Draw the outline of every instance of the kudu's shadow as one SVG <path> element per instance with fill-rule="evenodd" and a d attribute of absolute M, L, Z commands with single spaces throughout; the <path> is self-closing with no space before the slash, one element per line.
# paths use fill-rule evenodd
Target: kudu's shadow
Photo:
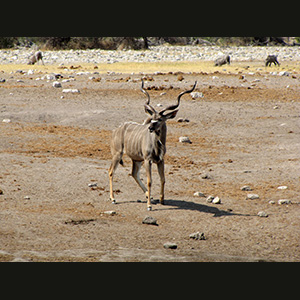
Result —
<path fill-rule="evenodd" d="M 196 203 L 191 201 L 179 200 L 169 199 L 164 201 L 164 206 L 160 209 L 165 210 L 171 209 L 186 210 L 196 211 L 213 214 L 213 217 L 230 216 L 238 215 L 239 216 L 250 216 L 250 214 L 245 214 L 235 213 L 231 211 L 225 211 L 213 206 L 209 206 L 204 204 Z"/>
<path fill-rule="evenodd" d="M 158 200 L 151 200 L 153 212 L 155 210 L 188 210 L 201 212 L 213 214 L 213 217 L 230 216 L 250 216 L 252 215 L 248 214 L 235 213 L 231 211 L 225 211 L 213 206 L 209 206 L 204 204 L 197 203 L 190 201 L 181 200 L 167 199 L 168 200 L 164 200 L 164 205 L 160 205 Z M 136 203 L 136 201 L 125 201 L 122 203 Z M 141 203 L 145 204 L 147 202 L 139 200 L 139 203 Z M 122 202 L 117 203 L 121 205 Z M 157 207 L 156 209 L 156 205 L 158 205 Z"/>

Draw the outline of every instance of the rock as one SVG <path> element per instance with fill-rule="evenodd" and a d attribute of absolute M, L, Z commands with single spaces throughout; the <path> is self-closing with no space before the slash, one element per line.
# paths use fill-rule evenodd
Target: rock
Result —
<path fill-rule="evenodd" d="M 215 197 L 212 201 L 213 204 L 221 204 L 221 199 L 219 197 Z"/>
<path fill-rule="evenodd" d="M 280 186 L 276 189 L 283 190 L 284 190 L 288 188 L 287 186 Z"/>
<path fill-rule="evenodd" d="M 291 204 L 291 201 L 287 199 L 280 199 L 279 201 L 278 199 L 278 204 L 282 205 L 283 204 Z"/>
<path fill-rule="evenodd" d="M 55 80 L 55 76 L 50 74 L 47 74 L 46 77 L 47 80 Z"/>
<path fill-rule="evenodd" d="M 53 87 L 57 88 L 61 88 L 62 86 L 60 82 L 56 81 L 54 81 L 52 85 Z"/>
<path fill-rule="evenodd" d="M 3 119 L 2 122 L 5 123 L 10 123 L 12 121 L 9 119 Z"/>
<path fill-rule="evenodd" d="M 271 200 L 267 203 L 271 204 L 275 204 L 275 201 Z"/>
<path fill-rule="evenodd" d="M 177 244 L 169 242 L 168 242 L 163 245 L 165 249 L 177 249 Z"/>
<path fill-rule="evenodd" d="M 268 214 L 266 212 L 262 211 L 260 211 L 260 213 L 259 211 L 257 215 L 260 217 L 268 217 Z"/>
<path fill-rule="evenodd" d="M 177 122 L 179 123 L 188 122 L 186 123 L 190 122 L 190 120 L 186 118 L 178 118 Z"/>
<path fill-rule="evenodd" d="M 79 93 L 81 92 L 77 89 L 63 89 L 63 91 L 61 92 L 66 93 Z"/>
<path fill-rule="evenodd" d="M 88 184 L 88 188 L 89 187 L 93 188 L 91 187 L 97 187 L 97 183 L 92 183 Z"/>
<path fill-rule="evenodd" d="M 188 236 L 191 238 L 197 240 L 206 240 L 206 238 L 204 234 L 205 233 L 195 232 L 197 233 L 193 233 Z"/>
<path fill-rule="evenodd" d="M 158 226 L 157 221 L 154 217 L 148 216 L 146 216 L 143 220 L 142 222 L 143 224 L 152 225 Z"/>
<path fill-rule="evenodd" d="M 259 199 L 259 195 L 255 194 L 248 194 L 246 199 L 252 200 Z"/>
<path fill-rule="evenodd" d="M 195 192 L 194 195 L 196 197 L 205 197 L 205 194 L 201 192 Z"/>
<path fill-rule="evenodd" d="M 111 216 L 118 214 L 115 212 L 117 211 L 106 211 L 103 213 Z"/>
<path fill-rule="evenodd" d="M 215 197 L 210 195 L 210 196 L 207 197 L 206 202 L 208 203 L 212 203 Z"/>
<path fill-rule="evenodd" d="M 0 188 L 0 195 L 3 195 L 4 193 Z"/>
<path fill-rule="evenodd" d="M 191 144 L 192 143 L 188 137 L 179 137 L 179 142 L 182 143 L 187 143 Z"/>
<path fill-rule="evenodd" d="M 282 71 L 277 74 L 280 76 L 289 76 L 290 74 L 290 73 L 286 71 Z"/>
<path fill-rule="evenodd" d="M 252 188 L 250 186 L 246 185 L 240 188 L 242 189 L 240 190 L 245 191 L 252 191 Z"/>
<path fill-rule="evenodd" d="M 192 99 L 201 98 L 205 97 L 204 96 L 202 92 L 193 92 L 189 95 L 191 95 Z"/>
<path fill-rule="evenodd" d="M 180 74 L 177 78 L 178 81 L 180 81 L 184 80 L 184 77 L 181 75 Z"/>
<path fill-rule="evenodd" d="M 6 80 L 2 78 L 0 78 L 0 83 L 2 83 L 6 82 Z"/>
<path fill-rule="evenodd" d="M 25 196 L 24 199 L 26 200 L 30 200 L 30 196 Z"/>

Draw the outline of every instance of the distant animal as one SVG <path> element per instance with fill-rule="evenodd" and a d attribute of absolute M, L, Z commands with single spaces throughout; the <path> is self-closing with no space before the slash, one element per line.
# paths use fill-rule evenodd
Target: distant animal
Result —
<path fill-rule="evenodd" d="M 279 66 L 280 64 L 277 59 L 277 55 L 268 55 L 267 60 L 266 58 L 265 66 L 271 66 L 271 65 L 273 62 L 275 66 L 277 65 Z"/>
<path fill-rule="evenodd" d="M 221 57 L 220 57 L 215 60 L 215 66 L 221 66 L 226 64 L 230 65 L 230 57 L 229 55 L 225 55 Z"/>
<path fill-rule="evenodd" d="M 41 51 L 38 51 L 36 52 L 29 58 L 28 65 L 33 65 L 40 60 L 42 61 L 43 65 L 44 65 L 42 53 Z"/>
<path fill-rule="evenodd" d="M 141 91 L 146 95 L 147 100 L 144 104 L 145 112 L 151 116 L 146 119 L 143 124 L 139 124 L 131 122 L 127 122 L 113 131 L 111 142 L 112 163 L 109 169 L 110 191 L 110 200 L 115 204 L 113 185 L 113 176 L 119 164 L 123 165 L 122 155 L 125 153 L 131 158 L 133 163 L 132 168 L 132 176 L 145 194 L 147 199 L 147 209 L 151 211 L 151 187 L 152 181 L 151 168 L 153 163 L 157 164 L 159 174 L 161 183 L 160 198 L 160 203 L 164 205 L 164 188 L 165 184 L 164 165 L 164 156 L 166 152 L 166 141 L 167 131 L 166 120 L 175 118 L 180 104 L 180 100 L 183 95 L 193 92 L 197 83 L 196 81 L 192 89 L 180 93 L 177 99 L 177 104 L 169 106 L 159 112 L 156 111 L 152 105 L 150 105 L 150 97 L 148 93 L 144 88 L 144 82 L 142 81 Z M 141 180 L 139 175 L 141 166 L 144 161 L 147 178 L 147 189 Z"/>

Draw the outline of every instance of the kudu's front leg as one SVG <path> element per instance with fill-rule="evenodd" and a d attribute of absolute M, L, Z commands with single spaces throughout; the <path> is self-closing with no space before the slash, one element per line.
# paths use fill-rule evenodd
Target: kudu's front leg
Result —
<path fill-rule="evenodd" d="M 164 162 L 163 160 L 157 164 L 158 172 L 160 177 L 161 185 L 160 200 L 160 202 L 163 206 L 164 202 L 164 191 L 165 183 L 164 166 Z"/>
<path fill-rule="evenodd" d="M 145 166 L 147 178 L 147 191 L 146 195 L 147 197 L 147 210 L 150 211 L 152 210 L 151 201 L 151 194 L 152 176 L 151 171 L 152 165 L 152 161 L 150 160 L 145 160 Z"/>

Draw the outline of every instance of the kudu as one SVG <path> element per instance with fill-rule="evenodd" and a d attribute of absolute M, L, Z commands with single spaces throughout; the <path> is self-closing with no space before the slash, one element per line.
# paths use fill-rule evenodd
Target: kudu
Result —
<path fill-rule="evenodd" d="M 133 164 L 131 174 L 146 196 L 147 200 L 147 208 L 150 212 L 151 208 L 151 193 L 152 175 L 151 173 L 152 163 L 156 163 L 158 168 L 161 184 L 160 199 L 160 203 L 164 205 L 164 188 L 165 184 L 164 165 L 164 156 L 166 152 L 166 139 L 167 131 L 166 120 L 175 118 L 180 104 L 180 100 L 183 95 L 193 92 L 197 84 L 197 80 L 192 89 L 181 93 L 180 94 L 177 99 L 177 104 L 169 106 L 158 113 L 150 104 L 150 97 L 148 93 L 144 88 L 144 82 L 142 81 L 141 91 L 147 96 L 147 100 L 144 105 L 145 112 L 151 116 L 142 124 L 139 124 L 131 122 L 127 122 L 113 131 L 111 142 L 112 163 L 109 169 L 110 189 L 110 200 L 115 204 L 116 202 L 113 190 L 113 176 L 119 164 L 123 165 L 122 157 L 125 152 L 132 160 Z M 147 189 L 141 180 L 139 175 L 141 166 L 144 161 L 147 178 Z M 170 110 L 172 112 L 165 113 Z"/>

